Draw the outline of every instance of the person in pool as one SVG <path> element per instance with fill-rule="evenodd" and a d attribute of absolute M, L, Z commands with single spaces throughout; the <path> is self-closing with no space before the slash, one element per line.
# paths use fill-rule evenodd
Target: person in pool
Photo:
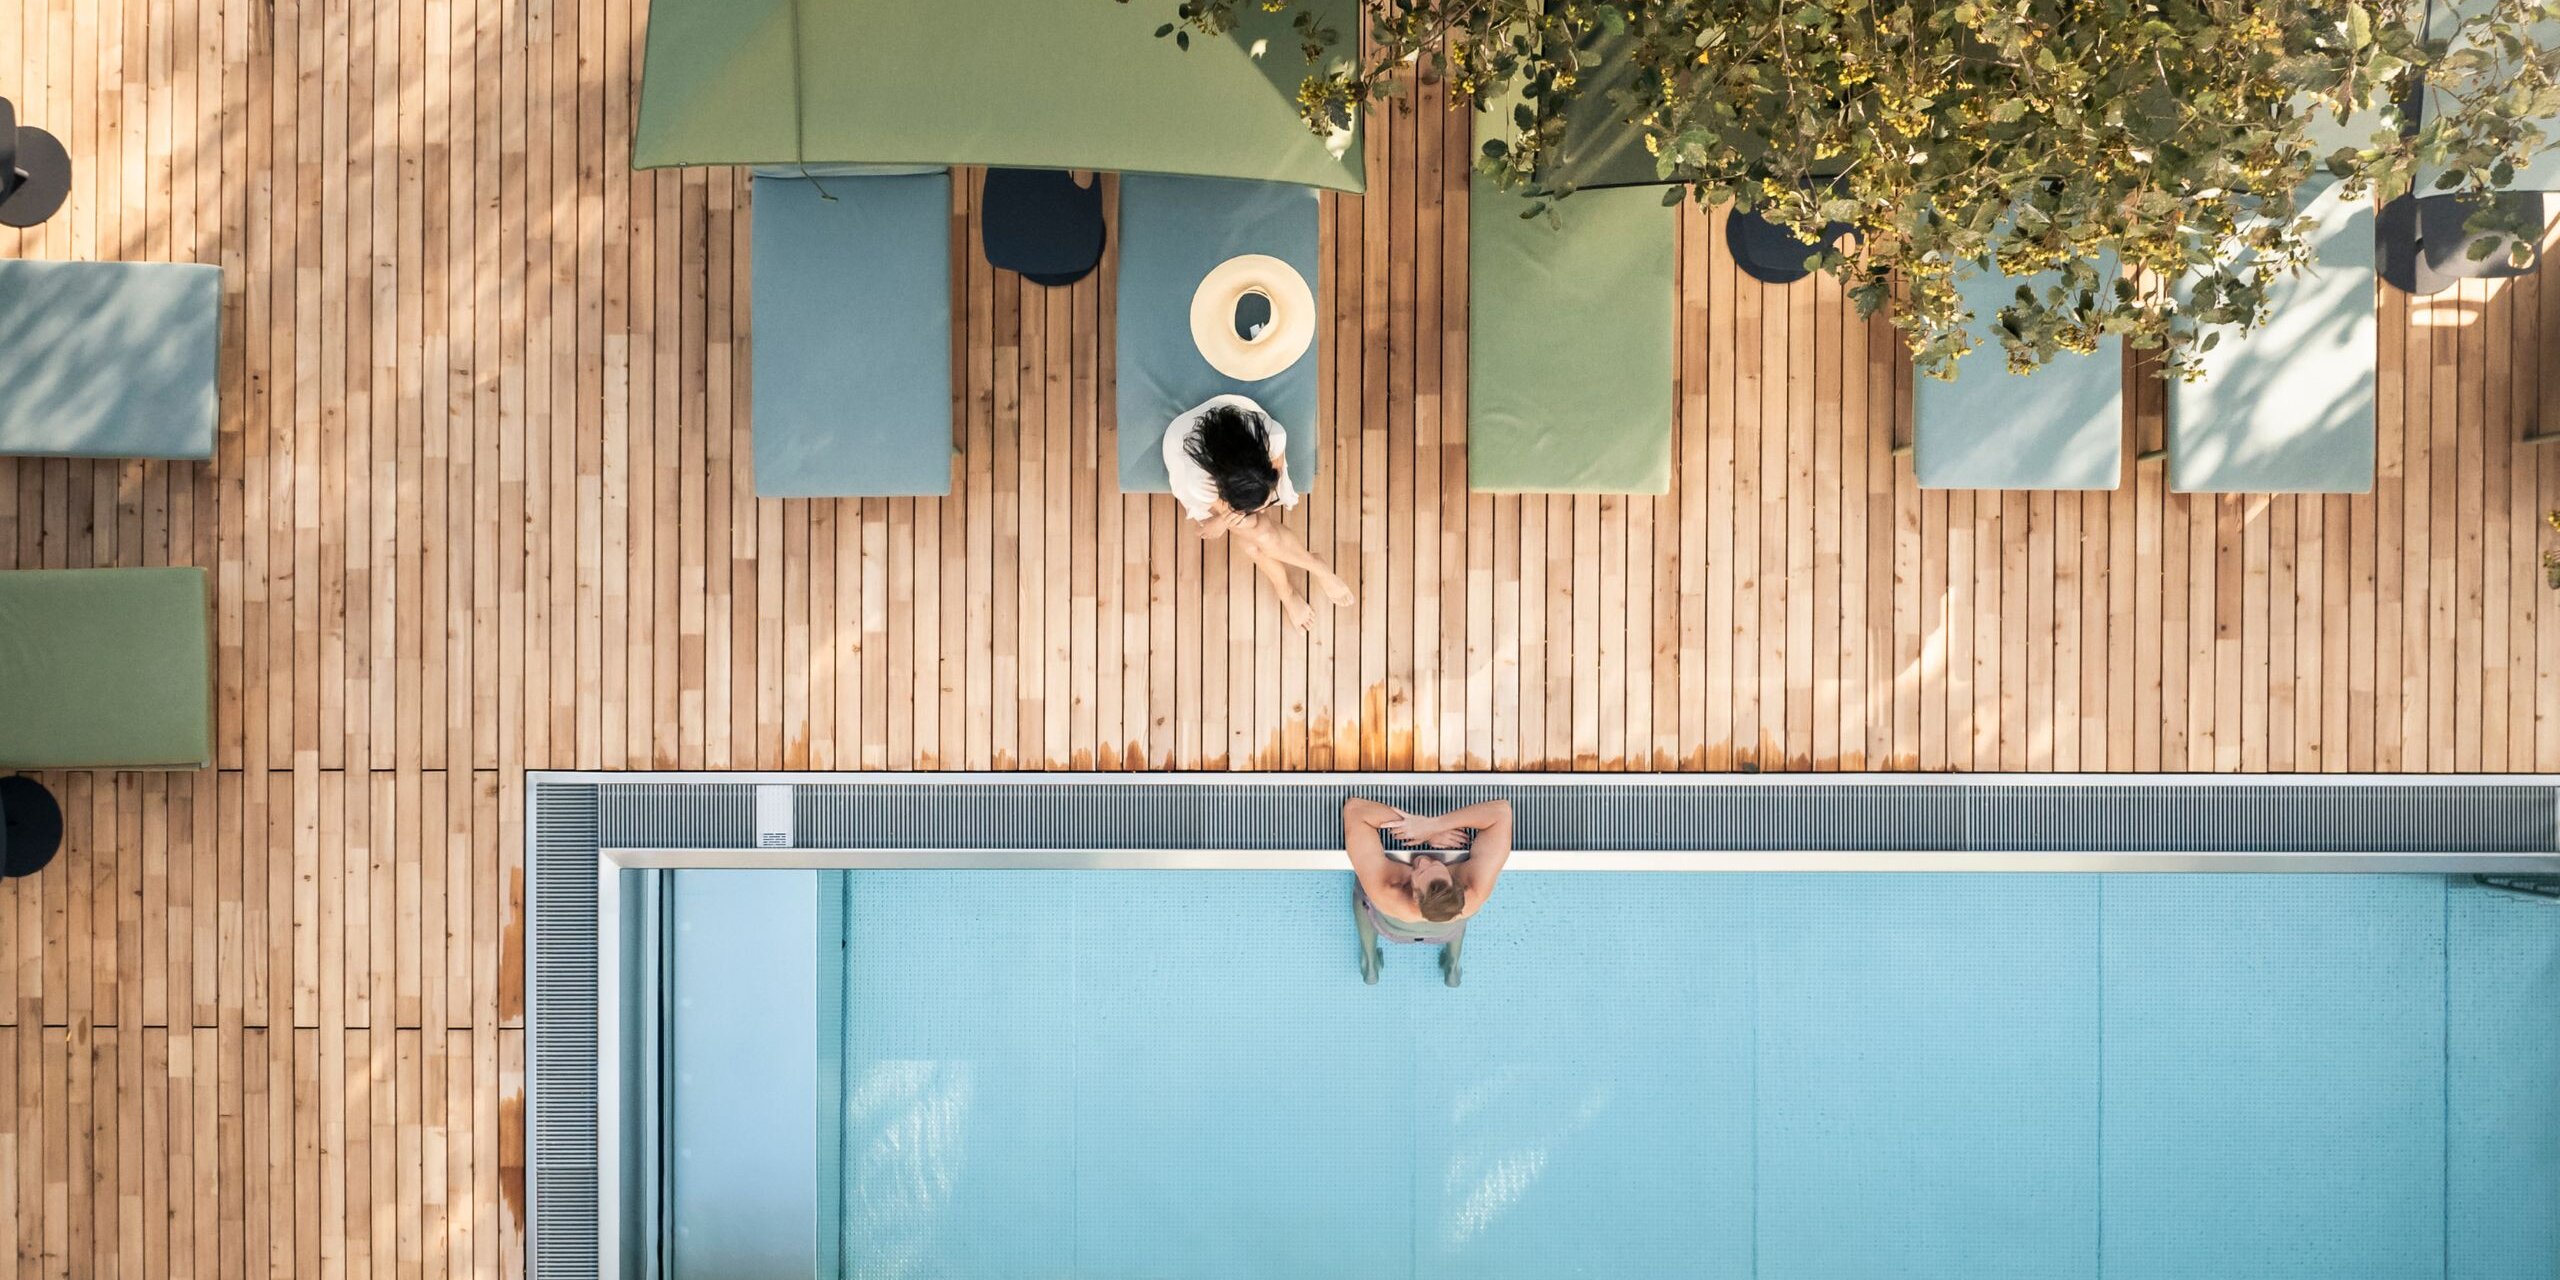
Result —
<path fill-rule="evenodd" d="M 1163 452 L 1171 489 L 1204 540 L 1229 537 L 1260 570 L 1279 599 L 1289 625 L 1303 631 L 1311 627 L 1315 610 L 1289 585 L 1289 568 L 1306 569 L 1315 585 L 1337 608 L 1353 604 L 1353 590 L 1285 526 L 1281 513 L 1300 501 L 1286 470 L 1286 430 L 1252 399 L 1233 394 L 1216 396 L 1171 422 L 1163 439 Z"/>
<path fill-rule="evenodd" d="M 1437 943 L 1442 947 L 1441 967 L 1447 986 L 1459 986 L 1461 953 L 1466 924 L 1489 898 L 1511 852 L 1513 816 L 1508 800 L 1485 801 L 1436 816 L 1413 814 L 1387 804 L 1355 796 L 1343 805 L 1344 842 L 1356 879 L 1353 908 L 1360 939 L 1360 967 L 1365 982 L 1376 984 L 1381 964 L 1380 938 L 1406 943 Z"/>

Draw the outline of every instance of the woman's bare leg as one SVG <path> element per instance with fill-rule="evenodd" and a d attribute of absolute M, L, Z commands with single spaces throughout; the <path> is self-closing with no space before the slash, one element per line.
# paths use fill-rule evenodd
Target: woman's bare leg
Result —
<path fill-rule="evenodd" d="M 1353 909 L 1360 950 L 1359 955 L 1360 970 L 1365 982 L 1374 985 L 1378 982 L 1381 962 L 1379 937 L 1374 923 L 1366 906 L 1366 901 L 1355 879 Z"/>
<path fill-rule="evenodd" d="M 1263 562 L 1297 567 L 1309 572 L 1317 587 L 1338 607 L 1347 607 L 1356 600 L 1351 588 L 1305 545 L 1303 541 L 1276 516 L 1264 514 L 1235 530 L 1235 536 L 1259 551 Z"/>
<path fill-rule="evenodd" d="M 1287 579 L 1286 569 L 1273 558 L 1263 553 L 1260 545 L 1249 539 L 1239 541 L 1239 549 L 1255 564 L 1278 598 L 1288 624 L 1301 631 L 1312 629 L 1313 608 L 1298 595 Z"/>

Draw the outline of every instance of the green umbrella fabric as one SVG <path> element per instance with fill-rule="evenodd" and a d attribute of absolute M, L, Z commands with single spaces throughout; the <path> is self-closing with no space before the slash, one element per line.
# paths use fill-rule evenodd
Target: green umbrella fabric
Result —
<path fill-rule="evenodd" d="M 652 0 L 634 166 L 894 164 L 1080 169 L 1259 179 L 1356 192 L 1365 182 L 1361 152 L 1353 132 L 1318 137 L 1297 114 L 1297 88 L 1309 71 L 1287 17 L 1246 4 L 1238 30 L 1226 38 L 1194 38 L 1187 52 L 1151 34 L 1174 13 L 1169 0 Z M 1345 36 L 1357 30 L 1354 0 L 1318 0 L 1314 11 Z"/>

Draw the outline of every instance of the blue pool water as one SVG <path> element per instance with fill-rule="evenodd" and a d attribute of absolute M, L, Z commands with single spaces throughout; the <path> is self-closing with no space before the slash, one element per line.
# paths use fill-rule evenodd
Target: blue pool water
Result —
<path fill-rule="evenodd" d="M 780 1182 L 809 1181 L 811 1252 L 824 1274 L 920 1277 L 1711 1277 L 2516 1278 L 2560 1276 L 2560 909 L 2433 877 L 1511 875 L 1467 942 L 1464 987 L 1443 987 L 1428 947 L 1391 948 L 1379 987 L 1358 981 L 1345 875 L 1258 873 L 686 873 L 672 903 L 704 965 L 751 914 L 733 891 L 817 900 L 804 938 L 775 929 L 736 943 L 819 957 L 779 998 L 813 1005 L 805 1041 L 772 1041 L 819 1095 L 811 1143 L 748 1145 Z M 739 1145 L 753 1125 L 680 1099 L 680 1148 Z M 691 1192 L 706 1219 L 752 1178 Z M 794 1094 L 731 1086 L 795 1120 Z"/>

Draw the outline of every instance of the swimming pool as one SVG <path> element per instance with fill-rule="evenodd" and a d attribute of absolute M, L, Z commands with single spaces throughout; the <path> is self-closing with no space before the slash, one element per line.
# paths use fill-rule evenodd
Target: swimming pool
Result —
<path fill-rule="evenodd" d="M 1381 986 L 1358 981 L 1345 873 L 686 870 L 662 880 L 668 1096 L 661 1164 L 670 1274 L 924 1276 L 2550 1277 L 2560 1271 L 2560 909 L 2440 876 L 1514 875 L 1468 939 L 1466 985 L 1444 988 L 1425 948 L 1392 949 Z"/>

